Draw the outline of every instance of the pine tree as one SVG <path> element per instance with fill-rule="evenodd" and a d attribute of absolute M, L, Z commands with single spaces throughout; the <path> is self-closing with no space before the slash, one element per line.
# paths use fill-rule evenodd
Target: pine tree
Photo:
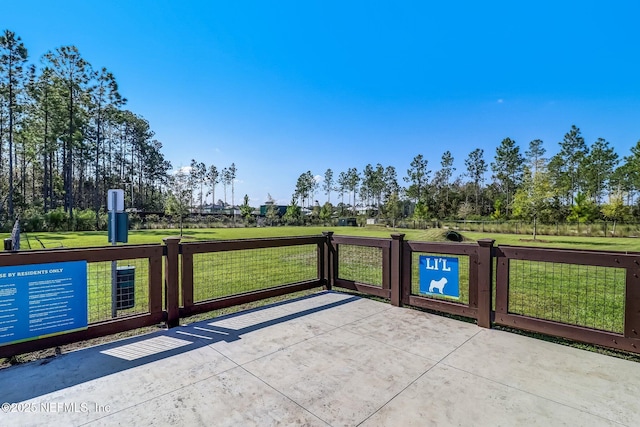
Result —
<path fill-rule="evenodd" d="M 22 42 L 20 37 L 16 37 L 15 33 L 7 30 L 0 37 L 0 83 L 6 87 L 6 91 L 8 116 L 8 126 L 7 130 L 8 136 L 9 179 L 8 200 L 8 213 L 10 218 L 13 218 L 14 212 L 14 136 L 16 128 L 16 117 L 19 111 L 18 98 L 24 85 L 24 64 L 28 58 L 27 50 Z"/>
<path fill-rule="evenodd" d="M 483 156 L 484 150 L 477 148 L 469 154 L 468 158 L 465 161 L 465 165 L 468 173 L 473 182 L 475 191 L 475 211 L 477 214 L 481 214 L 479 208 L 480 204 L 479 203 L 480 185 L 484 180 L 484 175 L 487 170 L 487 166 Z"/>
<path fill-rule="evenodd" d="M 83 111 L 87 85 L 90 78 L 91 70 L 90 64 L 82 58 L 76 46 L 63 46 L 52 52 L 48 52 L 44 57 L 45 64 L 50 68 L 56 80 L 60 83 L 66 100 L 67 122 L 65 135 L 61 137 L 63 141 L 63 177 L 65 198 L 64 203 L 64 210 L 69 213 L 69 221 L 73 224 L 73 209 L 74 205 L 73 190 L 73 181 L 74 151 L 76 147 L 82 147 L 84 140 L 81 132 L 84 119 Z"/>
<path fill-rule="evenodd" d="M 496 150 L 495 162 L 491 163 L 491 168 L 494 173 L 494 178 L 500 186 L 506 197 L 505 210 L 507 217 L 509 214 L 509 209 L 512 202 L 511 198 L 516 189 L 520 184 L 522 180 L 524 159 L 520 153 L 519 147 L 508 137 L 503 140 Z"/>

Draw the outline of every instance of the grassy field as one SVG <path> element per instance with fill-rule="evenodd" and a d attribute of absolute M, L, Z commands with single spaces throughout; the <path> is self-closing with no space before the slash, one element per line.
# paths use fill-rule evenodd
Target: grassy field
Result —
<path fill-rule="evenodd" d="M 571 237 L 565 236 L 542 236 L 536 241 L 532 241 L 531 237 L 518 234 L 510 234 L 463 232 L 464 236 L 471 240 L 486 238 L 496 239 L 497 244 L 542 247 L 640 252 L 640 238 Z M 265 227 L 263 228 L 237 228 L 191 229 L 184 230 L 184 241 L 203 240 L 221 240 L 291 236 L 318 235 L 330 228 L 324 227 Z M 92 247 L 109 245 L 106 232 L 53 232 L 23 233 L 21 237 L 21 249 L 37 249 L 42 248 L 36 237 L 48 248 L 63 247 Z M 335 227 L 331 229 L 337 235 L 376 237 L 389 237 L 391 233 L 406 233 L 405 239 L 427 241 L 432 240 L 433 230 L 395 229 L 374 226 L 372 227 Z M 135 230 L 129 232 L 129 244 L 161 243 L 163 238 L 177 236 L 180 231 L 173 229 L 164 230 Z M 11 237 L 8 233 L 0 234 L 0 238 Z"/>
<path fill-rule="evenodd" d="M 210 299 L 236 295 L 241 293 L 270 288 L 285 284 L 317 279 L 317 245 L 300 245 L 296 246 L 195 254 L 193 271 L 194 297 L 195 302 L 205 301 Z"/>
<path fill-rule="evenodd" d="M 533 241 L 530 236 L 526 236 L 514 234 L 481 233 L 475 232 L 464 232 L 463 235 L 473 240 L 484 238 L 491 238 L 496 240 L 497 244 L 519 246 L 544 247 L 597 250 L 602 251 L 613 251 L 640 252 L 640 238 L 582 237 L 560 236 L 539 236 L 537 240 Z"/>
<path fill-rule="evenodd" d="M 237 239 L 318 235 L 329 229 L 325 227 L 265 227 L 261 228 L 226 228 L 204 229 L 185 229 L 183 233 L 183 240 L 188 241 L 224 240 Z M 63 247 L 92 247 L 109 245 L 106 231 L 100 232 L 54 232 L 22 233 L 21 238 L 22 249 L 28 249 L 30 244 L 31 248 L 36 249 L 42 248 L 36 239 L 40 239 L 47 248 Z M 138 244 L 161 243 L 163 238 L 179 236 L 179 230 L 171 229 L 163 230 L 133 230 L 129 232 L 128 244 Z M 382 237 L 389 237 L 395 230 L 382 228 L 336 227 L 333 231 L 337 234 L 359 236 Z M 419 236 L 423 232 L 419 230 L 398 231 L 407 232 L 408 236 Z M 6 232 L 1 238 L 11 237 Z"/>

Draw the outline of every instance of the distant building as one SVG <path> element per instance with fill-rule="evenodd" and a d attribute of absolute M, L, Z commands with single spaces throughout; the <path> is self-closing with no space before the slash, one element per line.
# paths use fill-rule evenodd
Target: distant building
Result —
<path fill-rule="evenodd" d="M 264 217 L 266 217 L 269 209 L 275 209 L 276 213 L 279 217 L 283 217 L 285 214 L 287 210 L 288 206 L 286 205 L 281 205 L 269 204 L 270 203 L 263 205 L 260 206 L 259 211 L 259 216 Z"/>
<path fill-rule="evenodd" d="M 202 213 L 212 215 L 221 215 L 230 216 L 234 215 L 238 216 L 242 214 L 240 210 L 237 206 L 232 207 L 231 205 L 217 204 L 209 204 L 203 206 Z M 195 214 L 200 213 L 199 208 L 194 208 L 193 213 Z"/>
<path fill-rule="evenodd" d="M 358 226 L 357 222 L 357 218 L 353 217 L 347 217 L 343 218 L 339 218 L 338 221 L 338 226 Z"/>

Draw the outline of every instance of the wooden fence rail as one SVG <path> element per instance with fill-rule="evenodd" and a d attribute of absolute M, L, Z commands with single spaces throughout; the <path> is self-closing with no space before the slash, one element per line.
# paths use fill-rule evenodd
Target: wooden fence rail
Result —
<path fill-rule="evenodd" d="M 640 353 L 640 254 L 506 246 L 494 247 L 493 239 L 484 239 L 474 243 L 444 243 L 405 241 L 403 234 L 394 233 L 388 238 L 370 238 L 338 236 L 329 231 L 317 236 L 206 242 L 182 242 L 177 238 L 164 239 L 164 244 L 14 252 L 0 253 L 0 267 L 85 260 L 89 265 L 114 261 L 135 260 L 141 265 L 141 282 L 146 300 L 137 311 L 91 322 L 85 330 L 0 346 L 0 357 L 6 357 L 165 322 L 168 327 L 177 326 L 181 317 L 313 288 L 344 288 L 386 299 L 395 306 L 407 305 L 472 318 L 480 327 L 505 326 L 633 352 Z M 425 253 L 456 257 L 460 262 L 461 299 L 457 300 L 421 292 L 418 287 L 420 272 L 416 261 Z"/>

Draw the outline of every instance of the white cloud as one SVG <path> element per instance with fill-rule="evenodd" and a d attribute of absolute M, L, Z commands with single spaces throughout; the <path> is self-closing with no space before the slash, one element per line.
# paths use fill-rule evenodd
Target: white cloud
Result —
<path fill-rule="evenodd" d="M 500 104 L 504 103 L 504 100 L 501 98 L 497 100 L 497 103 Z"/>
<path fill-rule="evenodd" d="M 171 175 L 175 175 L 179 172 L 181 172 L 184 174 L 190 174 L 192 168 L 190 167 L 192 166 L 184 166 L 182 167 L 181 167 L 172 171 L 171 170 Z"/>
<path fill-rule="evenodd" d="M 315 182 L 319 183 L 323 181 L 323 177 L 319 175 L 315 175 L 314 178 Z"/>

